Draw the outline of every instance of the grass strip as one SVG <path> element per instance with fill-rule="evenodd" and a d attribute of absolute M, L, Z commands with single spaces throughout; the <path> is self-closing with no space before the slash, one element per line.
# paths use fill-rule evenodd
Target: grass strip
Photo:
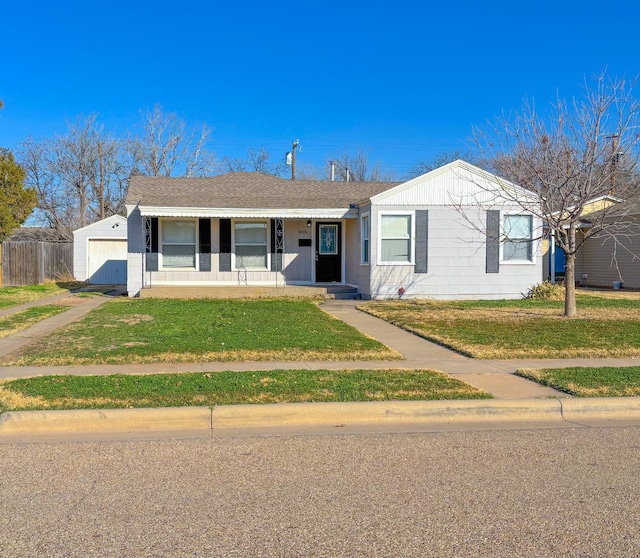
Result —
<path fill-rule="evenodd" d="M 200 373 L 181 373 L 142 375 L 80 376 L 47 376 L 1 381 L 0 386 L 0 407 L 7 411 L 53 409 L 160 407 L 282 403 L 289 402 L 337 402 L 407 400 L 486 399 L 492 395 L 440 372 L 429 370 L 288 370 Z"/>
<path fill-rule="evenodd" d="M 364 304 L 361 309 L 416 334 L 470 357 L 487 359 L 597 357 L 640 357 L 640 298 L 614 298 L 596 295 L 580 294 L 579 299 L 579 317 L 575 319 L 563 318 L 563 301 L 533 300 L 466 301 L 377 301 Z"/>
<path fill-rule="evenodd" d="M 63 293 L 81 285 L 80 283 L 70 282 L 47 282 L 41 285 L 35 285 L 15 287 L 6 287 L 0 288 L 0 309 L 8 308 L 50 296 Z"/>
<path fill-rule="evenodd" d="M 599 367 L 595 368 L 577 367 L 554 369 L 519 369 L 516 374 L 535 381 L 543 385 L 548 386 L 578 397 L 617 397 L 640 396 L 640 365 L 631 367 Z"/>
<path fill-rule="evenodd" d="M 11 364 L 22 365 L 121 364 L 135 363 L 294 360 L 357 360 L 400 359 L 399 354 L 341 321 L 330 316 L 311 301 L 295 299 L 222 300 L 123 299 L 110 301 L 89 313 L 81 320 L 54 332 L 36 345 L 28 346 L 12 356 Z"/>
<path fill-rule="evenodd" d="M 0 338 L 6 337 L 27 329 L 36 323 L 50 317 L 62 312 L 70 308 L 70 306 L 52 304 L 34 307 L 29 309 L 6 316 L 0 317 Z"/>

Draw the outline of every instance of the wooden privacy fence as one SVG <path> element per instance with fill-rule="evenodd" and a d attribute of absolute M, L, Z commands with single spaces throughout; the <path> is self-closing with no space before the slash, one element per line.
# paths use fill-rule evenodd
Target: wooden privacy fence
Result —
<path fill-rule="evenodd" d="M 4 241 L 1 245 L 2 272 L 0 276 L 0 286 L 17 286 L 42 284 L 46 280 L 57 280 L 64 276 L 68 277 L 72 275 L 73 269 L 73 242 L 20 241 Z"/>

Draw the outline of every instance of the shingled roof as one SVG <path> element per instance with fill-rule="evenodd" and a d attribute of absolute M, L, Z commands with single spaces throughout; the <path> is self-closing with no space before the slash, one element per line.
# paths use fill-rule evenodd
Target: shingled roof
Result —
<path fill-rule="evenodd" d="M 302 209 L 349 208 L 350 204 L 360 202 L 400 184 L 389 182 L 339 182 L 298 180 L 292 181 L 262 173 L 246 172 L 235 172 L 208 178 L 176 178 L 135 176 L 131 178 L 126 201 L 127 206 L 175 208 L 273 209 Z"/>

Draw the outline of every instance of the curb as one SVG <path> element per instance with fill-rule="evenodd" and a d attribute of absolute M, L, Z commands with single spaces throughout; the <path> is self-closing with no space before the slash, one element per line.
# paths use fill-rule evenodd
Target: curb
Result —
<path fill-rule="evenodd" d="M 295 403 L 264 405 L 232 405 L 209 407 L 150 408 L 128 409 L 29 411 L 8 412 L 0 415 L 0 438 L 26 435 L 176 432 L 183 431 L 220 434 L 249 432 L 258 429 L 273 431 L 281 428 L 346 427 L 430 427 L 484 425 L 490 427 L 502 422 L 515 424 L 538 423 L 549 425 L 597 426 L 617 421 L 640 423 L 640 398 L 622 398 L 493 400 L 413 401 L 334 403 Z"/>
<path fill-rule="evenodd" d="M 9 412 L 0 415 L 0 438 L 4 435 L 51 434 L 63 434 L 147 432 L 164 431 L 211 430 L 211 410 L 207 407 L 182 407 L 175 408 L 80 410 L 32 411 Z"/>
<path fill-rule="evenodd" d="M 502 421 L 513 420 L 521 421 L 554 420 L 561 418 L 561 403 L 557 400 L 467 400 L 445 401 L 413 401 L 330 403 L 295 403 L 275 405 L 240 405 L 214 407 L 212 415 L 213 430 L 252 428 L 334 426 L 338 424 L 348 426 L 369 426 L 373 425 L 390 426 Z"/>

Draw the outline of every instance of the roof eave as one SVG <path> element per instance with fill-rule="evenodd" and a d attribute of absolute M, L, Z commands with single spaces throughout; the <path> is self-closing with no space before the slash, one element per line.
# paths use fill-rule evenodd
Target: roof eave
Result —
<path fill-rule="evenodd" d="M 275 218 L 328 219 L 357 218 L 357 208 L 230 208 L 213 208 L 179 207 L 145 206 L 138 205 L 141 215 L 149 217 L 183 217 L 206 218 Z"/>

